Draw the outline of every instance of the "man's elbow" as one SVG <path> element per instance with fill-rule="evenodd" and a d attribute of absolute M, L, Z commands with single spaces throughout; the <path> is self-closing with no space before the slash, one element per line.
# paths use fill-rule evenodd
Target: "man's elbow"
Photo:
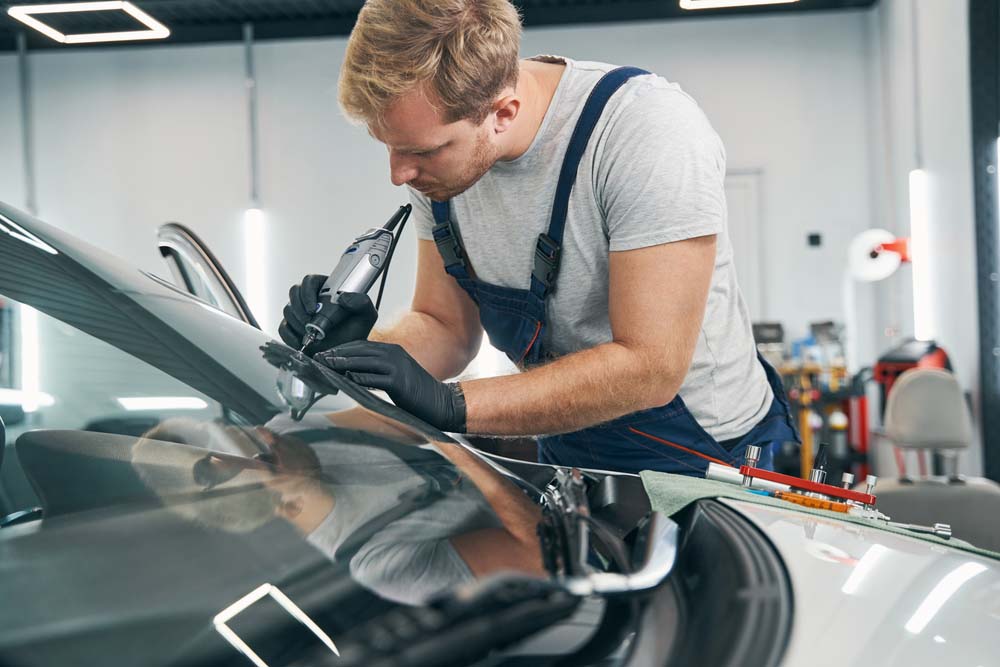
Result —
<path fill-rule="evenodd" d="M 483 334 L 481 330 L 480 331 L 471 333 L 464 341 L 463 349 L 465 366 L 467 366 L 478 356 L 482 346 Z"/>
<path fill-rule="evenodd" d="M 644 410 L 664 406 L 673 401 L 678 395 L 680 388 L 680 383 L 672 383 L 661 386 L 650 386 L 649 391 L 645 392 L 640 400 L 640 410 Z"/>
<path fill-rule="evenodd" d="M 435 325 L 440 345 L 445 348 L 445 355 L 449 360 L 448 378 L 461 373 L 479 353 L 483 333 L 481 329 L 463 322 L 446 319 L 428 311 L 413 309 L 412 312 Z"/>
<path fill-rule="evenodd" d="M 667 405 L 676 398 L 680 390 L 686 375 L 686 367 L 680 368 L 681 364 L 666 361 L 662 358 L 654 360 L 647 358 L 643 365 L 638 401 L 641 407 L 638 409 L 648 409 Z"/>

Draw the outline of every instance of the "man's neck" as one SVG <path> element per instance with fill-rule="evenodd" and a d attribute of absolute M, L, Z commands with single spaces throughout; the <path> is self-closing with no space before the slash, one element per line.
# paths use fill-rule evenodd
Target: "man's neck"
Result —
<path fill-rule="evenodd" d="M 326 518 L 332 512 L 335 505 L 335 500 L 333 495 L 318 486 L 306 489 L 301 498 L 302 510 L 294 516 L 285 517 L 290 522 L 305 535 L 312 533 Z"/>
<path fill-rule="evenodd" d="M 509 148 L 500 157 L 500 161 L 510 161 L 519 158 L 530 148 L 542 124 L 560 81 L 566 65 L 526 60 L 520 62 L 520 68 L 517 91 L 522 100 L 522 105 L 513 128 Z"/>

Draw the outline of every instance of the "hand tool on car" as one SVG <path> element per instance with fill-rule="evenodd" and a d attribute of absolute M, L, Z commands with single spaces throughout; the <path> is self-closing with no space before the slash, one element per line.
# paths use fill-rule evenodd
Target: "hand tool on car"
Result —
<path fill-rule="evenodd" d="M 814 462 L 814 467 L 808 480 L 767 470 L 757 468 L 755 464 L 759 460 L 760 448 L 755 446 L 747 446 L 745 463 L 736 470 L 741 477 L 745 488 L 769 488 L 774 489 L 779 485 L 785 490 L 813 499 L 843 503 L 853 503 L 859 506 L 873 508 L 877 497 L 873 494 L 875 477 L 871 476 L 866 494 L 860 492 L 826 483 L 827 449 L 825 445 L 820 447 Z M 764 482 L 772 483 L 768 486 L 764 486 Z"/>
<path fill-rule="evenodd" d="M 380 228 L 370 229 L 353 241 L 343 253 L 337 265 L 320 290 L 316 311 L 311 321 L 306 324 L 306 331 L 302 341 L 302 351 L 315 342 L 322 341 L 337 323 L 338 297 L 345 292 L 366 294 L 379 277 L 383 278 L 375 306 L 377 310 L 380 305 L 390 262 L 400 235 L 412 209 L 410 203 L 400 207 L 392 217 Z"/>
<path fill-rule="evenodd" d="M 893 522 L 889 522 L 889 525 L 899 528 L 918 533 L 931 534 L 944 539 L 950 539 L 952 536 L 952 530 L 950 524 L 940 523 L 936 523 L 932 526 L 927 526 L 912 524 Z"/>
<path fill-rule="evenodd" d="M 884 521 L 889 525 L 918 533 L 931 534 L 944 539 L 950 539 L 952 535 L 951 525 L 938 522 L 931 526 L 892 522 L 889 517 L 876 509 L 876 497 L 874 493 L 878 478 L 872 474 L 865 477 L 866 489 L 864 493 L 851 490 L 855 475 L 843 472 L 840 488 L 826 483 L 828 459 L 826 445 L 821 445 L 816 455 L 809 480 L 802 479 L 756 468 L 761 450 L 756 446 L 748 446 L 745 455 L 745 464 L 739 468 L 710 464 L 706 474 L 706 478 L 736 484 L 740 484 L 750 492 L 763 494 L 799 505 L 843 513 L 864 518 Z"/>

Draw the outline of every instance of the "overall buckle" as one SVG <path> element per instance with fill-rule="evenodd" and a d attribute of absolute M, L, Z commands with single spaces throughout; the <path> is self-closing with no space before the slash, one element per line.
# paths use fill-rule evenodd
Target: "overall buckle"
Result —
<path fill-rule="evenodd" d="M 558 272 L 560 261 L 561 246 L 557 243 L 546 233 L 541 233 L 538 238 L 536 245 L 532 275 L 537 280 L 548 290 L 553 288 Z"/>
<path fill-rule="evenodd" d="M 459 265 L 465 268 L 466 264 L 464 257 L 464 251 L 459 242 L 457 237 L 454 233 L 451 221 L 443 223 L 439 223 L 432 228 L 432 235 L 439 251 L 443 259 L 445 268 L 450 268 L 456 265 Z"/>

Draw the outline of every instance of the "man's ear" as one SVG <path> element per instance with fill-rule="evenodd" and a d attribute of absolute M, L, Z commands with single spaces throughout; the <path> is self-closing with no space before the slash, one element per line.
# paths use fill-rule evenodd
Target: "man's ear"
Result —
<path fill-rule="evenodd" d="M 297 495 L 291 498 L 282 497 L 279 501 L 275 511 L 276 516 L 291 521 L 300 515 L 304 507 L 304 499 Z"/>
<path fill-rule="evenodd" d="M 520 110 L 521 100 L 517 95 L 512 94 L 500 98 L 494 102 L 492 109 L 492 114 L 495 119 L 494 131 L 498 133 L 506 132 L 510 129 Z"/>

